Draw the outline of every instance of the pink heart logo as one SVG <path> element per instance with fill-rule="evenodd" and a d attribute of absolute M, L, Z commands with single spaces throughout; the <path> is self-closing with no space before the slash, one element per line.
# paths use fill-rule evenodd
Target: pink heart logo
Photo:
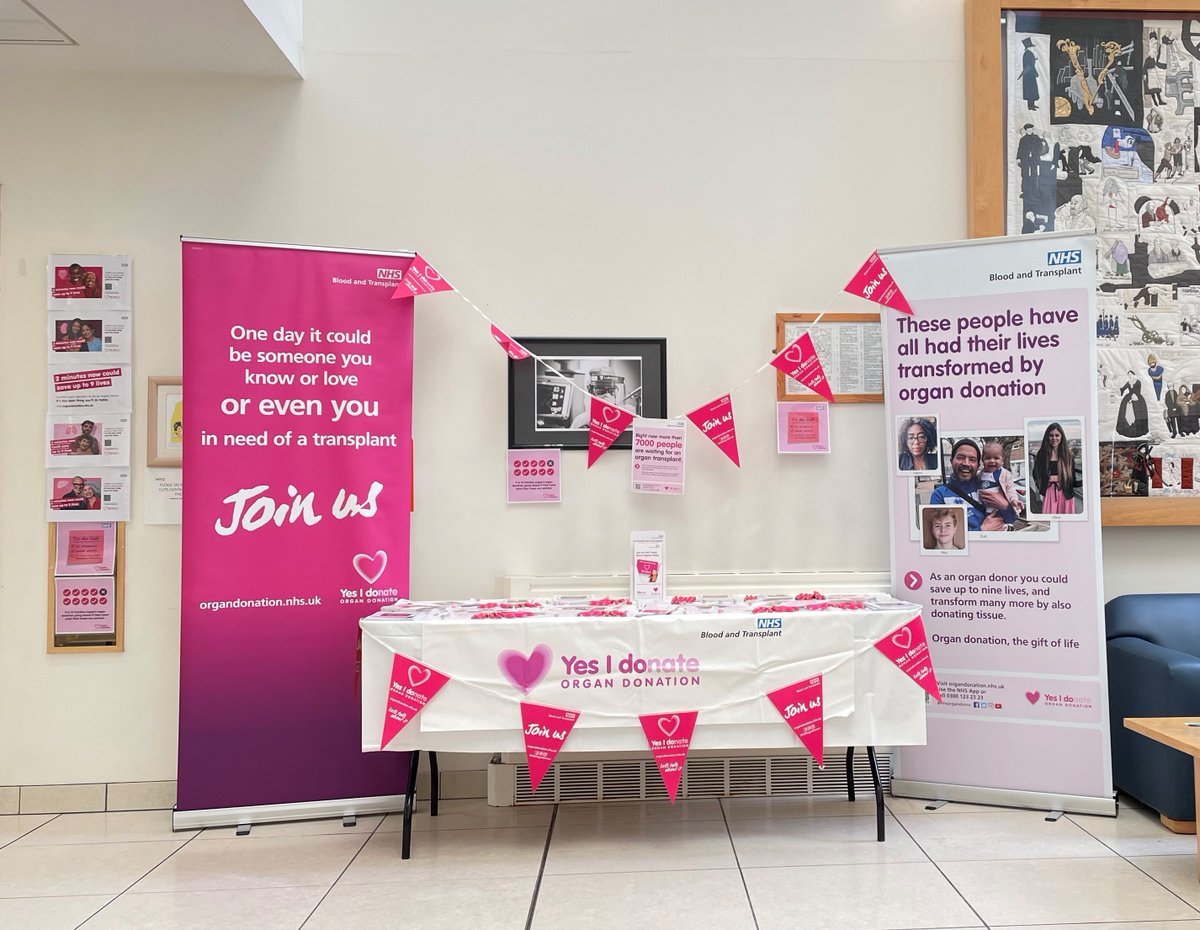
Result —
<path fill-rule="evenodd" d="M 790 348 L 784 355 L 784 360 L 796 364 L 801 362 L 803 358 L 803 354 L 800 346 L 796 345 Z"/>
<path fill-rule="evenodd" d="M 658 719 L 657 724 L 660 729 L 668 738 L 672 737 L 679 727 L 680 721 L 678 714 L 674 714 L 668 717 L 662 717 Z"/>
<path fill-rule="evenodd" d="M 906 626 L 900 631 L 891 637 L 892 643 L 902 650 L 908 650 L 912 642 L 912 632 L 911 628 Z"/>
<path fill-rule="evenodd" d="M 1032 704 L 1036 704 L 1041 696 L 1039 691 L 1030 691 L 1025 694 L 1028 701 Z"/>
<path fill-rule="evenodd" d="M 369 584 L 374 584 L 383 574 L 387 565 L 387 553 L 383 550 L 377 550 L 373 557 L 362 552 L 353 557 L 353 566 L 358 574 Z"/>
<path fill-rule="evenodd" d="M 431 678 L 431 670 L 427 668 L 421 668 L 415 665 L 410 665 L 408 671 L 408 678 L 412 687 L 417 688 L 426 683 Z"/>
<path fill-rule="evenodd" d="M 603 405 L 603 416 L 606 422 L 610 424 L 614 422 L 620 418 L 622 411 L 609 405 Z"/>
<path fill-rule="evenodd" d="M 517 690 L 527 695 L 548 673 L 553 653 L 548 645 L 538 643 L 528 656 L 516 650 L 509 649 L 503 650 L 498 654 L 497 663 L 502 674 Z"/>

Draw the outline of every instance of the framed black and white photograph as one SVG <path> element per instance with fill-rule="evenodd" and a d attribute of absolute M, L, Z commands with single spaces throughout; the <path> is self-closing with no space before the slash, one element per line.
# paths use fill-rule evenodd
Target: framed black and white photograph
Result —
<path fill-rule="evenodd" d="M 543 361 L 532 358 L 509 361 L 509 447 L 515 449 L 538 448 L 587 449 L 590 406 L 589 394 L 640 417 L 667 418 L 665 338 L 631 339 L 517 337 L 518 342 Z M 632 430 L 625 430 L 611 448 L 632 448 Z"/>

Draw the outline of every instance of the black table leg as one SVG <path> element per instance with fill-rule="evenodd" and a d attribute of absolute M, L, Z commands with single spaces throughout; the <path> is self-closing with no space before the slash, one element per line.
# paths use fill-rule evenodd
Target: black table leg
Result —
<path fill-rule="evenodd" d="M 411 850 L 411 833 L 412 817 L 415 798 L 417 774 L 418 773 L 420 752 L 414 749 L 411 753 L 411 759 L 409 777 L 409 782 L 405 796 L 405 802 L 403 816 L 402 841 L 402 859 L 409 859 Z"/>
<path fill-rule="evenodd" d="M 439 801 L 440 791 L 438 761 L 436 752 L 432 751 L 428 753 L 430 766 L 431 780 L 431 816 L 436 817 L 439 812 Z"/>
<path fill-rule="evenodd" d="M 885 841 L 885 811 L 883 790 L 879 774 L 878 766 L 873 746 L 867 746 L 867 754 L 876 796 L 877 810 L 877 839 L 880 843 Z"/>
<path fill-rule="evenodd" d="M 846 772 L 848 800 L 853 803 L 856 799 L 855 786 L 853 769 L 854 755 L 855 748 L 851 746 L 846 749 L 846 759 L 845 764 Z"/>

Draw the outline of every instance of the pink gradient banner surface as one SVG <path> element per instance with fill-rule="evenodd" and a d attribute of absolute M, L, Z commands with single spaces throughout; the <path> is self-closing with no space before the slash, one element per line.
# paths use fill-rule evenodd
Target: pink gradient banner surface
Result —
<path fill-rule="evenodd" d="M 412 257 L 189 240 L 183 241 L 183 340 L 189 423 L 184 440 L 183 548 L 178 810 L 194 810 L 398 794 L 406 790 L 405 758 L 360 753 L 356 669 L 357 619 L 409 593 L 413 301 L 390 299 Z"/>

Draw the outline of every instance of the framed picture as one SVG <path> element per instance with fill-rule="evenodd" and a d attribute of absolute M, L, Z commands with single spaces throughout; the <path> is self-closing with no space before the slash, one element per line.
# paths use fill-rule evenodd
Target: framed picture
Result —
<path fill-rule="evenodd" d="M 182 379 L 177 376 L 149 376 L 148 381 L 147 451 L 147 465 L 154 467 L 182 467 L 183 412 Z"/>
<path fill-rule="evenodd" d="M 810 334 L 837 402 L 842 403 L 883 403 L 883 367 L 881 319 L 877 312 L 859 313 L 776 313 L 776 352 L 782 350 L 807 330 Z M 825 399 L 781 372 L 777 372 L 777 401 L 817 401 Z"/>
<path fill-rule="evenodd" d="M 590 394 L 643 418 L 667 418 L 666 339 L 626 339 L 518 337 L 517 341 L 540 359 L 509 360 L 508 401 L 508 445 L 514 449 L 558 448 L 565 449 L 586 449 L 589 441 Z M 632 429 L 628 429 L 613 444 L 612 448 L 632 449 Z"/>

